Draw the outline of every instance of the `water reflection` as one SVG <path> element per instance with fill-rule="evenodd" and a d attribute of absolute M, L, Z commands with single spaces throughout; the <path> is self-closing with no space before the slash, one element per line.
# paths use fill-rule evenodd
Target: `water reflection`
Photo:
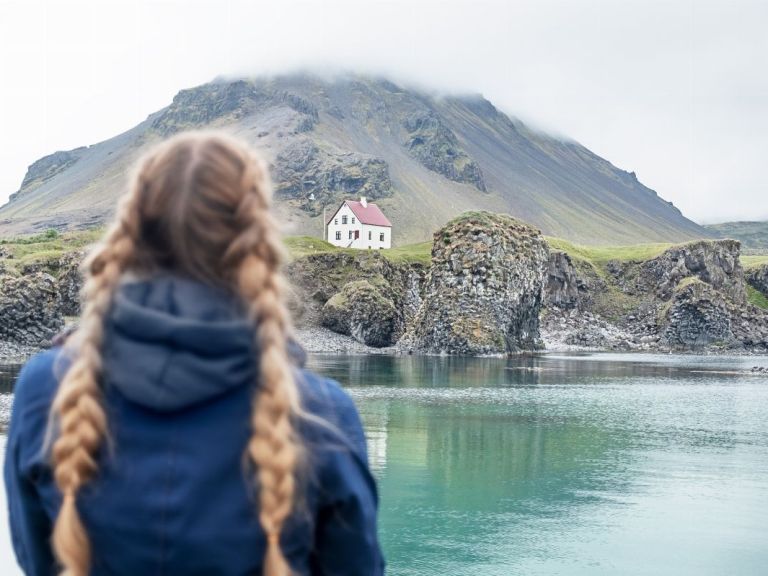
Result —
<path fill-rule="evenodd" d="M 393 574 L 423 576 L 438 574 L 721 574 L 722 563 L 739 568 L 733 573 L 758 574 L 768 552 L 761 542 L 736 553 L 735 543 L 764 529 L 753 507 L 768 509 L 768 482 L 762 474 L 768 466 L 768 432 L 763 415 L 768 406 L 767 379 L 750 377 L 744 370 L 767 359 L 653 357 L 605 355 L 601 357 L 537 356 L 506 360 L 439 357 L 312 357 L 312 367 L 347 384 L 359 407 L 368 433 L 372 464 L 381 485 L 381 531 Z M 747 481 L 755 488 L 748 496 L 711 497 L 716 486 Z M 648 562 L 649 550 L 664 561 Z"/>
<path fill-rule="evenodd" d="M 23 364 L 0 364 L 0 394 L 11 392 L 17 376 Z"/>

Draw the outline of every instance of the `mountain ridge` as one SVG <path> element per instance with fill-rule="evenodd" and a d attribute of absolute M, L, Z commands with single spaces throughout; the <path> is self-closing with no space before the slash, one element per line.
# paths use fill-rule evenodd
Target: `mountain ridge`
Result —
<path fill-rule="evenodd" d="M 682 241 L 712 235 L 637 180 L 634 173 L 621 170 L 575 141 L 546 135 L 503 113 L 481 95 L 435 95 L 405 88 L 386 79 L 349 75 L 330 80 L 305 74 L 222 80 L 179 91 L 171 103 L 133 128 L 101 143 L 49 155 L 31 164 L 19 191 L 0 210 L 0 235 L 38 231 L 45 228 L 77 228 L 99 223 L 110 215 L 117 197 L 125 188 L 125 174 L 146 146 L 185 129 L 217 128 L 244 138 L 259 148 L 272 165 L 277 209 L 288 233 L 307 231 L 322 235 L 322 208 L 333 209 L 343 198 L 365 195 L 380 204 L 394 224 L 396 244 L 426 240 L 441 224 L 462 211 L 480 209 L 509 213 L 541 228 L 545 233 L 588 244 Z"/>

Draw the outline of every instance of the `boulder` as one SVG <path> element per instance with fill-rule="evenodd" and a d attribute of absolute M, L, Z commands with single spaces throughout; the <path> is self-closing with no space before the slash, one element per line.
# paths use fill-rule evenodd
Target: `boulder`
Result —
<path fill-rule="evenodd" d="M 549 254 L 548 246 L 539 231 L 509 216 L 485 212 L 470 212 L 460 216 L 435 233 L 432 251 L 432 262 L 426 278 L 421 306 L 406 335 L 404 346 L 415 351 L 466 355 L 507 353 L 540 348 L 539 317 Z"/>
<path fill-rule="evenodd" d="M 367 345 L 377 347 L 392 345 L 395 332 L 396 318 L 396 309 L 394 304 L 390 299 L 385 297 L 381 290 L 366 280 L 360 280 L 347 283 L 340 292 L 331 297 L 324 305 L 321 312 L 321 324 L 326 327 L 338 333 L 352 336 L 358 341 Z"/>

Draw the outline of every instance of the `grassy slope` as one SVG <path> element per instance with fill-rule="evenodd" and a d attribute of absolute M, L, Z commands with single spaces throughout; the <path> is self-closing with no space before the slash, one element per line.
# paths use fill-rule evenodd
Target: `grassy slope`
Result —
<path fill-rule="evenodd" d="M 10 258 L 0 257 L 0 262 L 10 273 L 18 273 L 23 265 L 31 264 L 59 258 L 69 252 L 91 245 L 99 240 L 103 233 L 103 229 L 82 231 L 74 231 L 61 234 L 42 234 L 6 239 L 0 239 L 0 253 L 10 254 Z"/>
<path fill-rule="evenodd" d="M 741 256 L 742 265 L 746 268 L 751 268 L 760 266 L 768 263 L 768 254 L 762 254 L 760 255 L 745 255 Z"/>
<path fill-rule="evenodd" d="M 552 248 L 566 252 L 572 257 L 590 262 L 601 272 L 610 260 L 629 261 L 639 261 L 651 259 L 659 255 L 675 244 L 669 243 L 655 243 L 624 246 L 586 246 L 574 244 L 568 241 L 552 237 L 546 237 L 547 241 Z"/>

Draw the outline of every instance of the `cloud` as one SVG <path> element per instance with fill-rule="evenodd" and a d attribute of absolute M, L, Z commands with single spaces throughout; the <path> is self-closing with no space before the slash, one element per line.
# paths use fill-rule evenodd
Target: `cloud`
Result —
<path fill-rule="evenodd" d="M 640 179 L 697 221 L 768 218 L 768 198 L 762 176 L 768 129 L 768 76 L 764 72 L 768 41 L 760 26 L 768 16 L 768 5 L 760 1 L 568 1 L 492 2 L 323 0 L 258 2 L 184 1 L 80 2 L 76 4 L 27 0 L 0 3 L 1 69 L 4 73 L 0 101 L 0 202 L 18 188 L 28 164 L 45 154 L 106 139 L 134 125 L 168 103 L 179 89 L 206 82 L 218 76 L 253 75 L 305 68 L 328 73 L 347 70 L 382 74 L 403 82 L 446 92 L 481 92 L 501 109 L 539 127 L 572 137 L 624 169 L 636 171 Z"/>

